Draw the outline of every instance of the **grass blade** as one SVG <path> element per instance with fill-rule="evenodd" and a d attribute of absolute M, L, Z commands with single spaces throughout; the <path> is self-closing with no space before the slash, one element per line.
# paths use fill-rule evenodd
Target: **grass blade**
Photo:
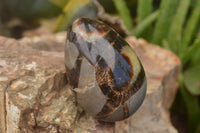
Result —
<path fill-rule="evenodd" d="M 190 132 L 194 132 L 195 131 L 195 127 L 197 127 L 197 126 L 200 121 L 199 116 L 200 118 L 200 110 L 198 104 L 198 99 L 199 98 L 195 97 L 189 93 L 186 89 L 184 85 L 183 77 L 183 73 L 181 72 L 179 75 L 179 86 L 182 97 L 183 95 L 183 100 L 186 106 L 187 110 L 188 120 L 189 124 Z"/>
<path fill-rule="evenodd" d="M 134 34 L 137 38 L 138 37 L 142 35 L 143 32 L 144 34 L 145 29 L 147 29 L 156 19 L 159 13 L 159 11 L 155 11 L 155 12 L 148 16 L 148 17 L 138 24 L 134 32 Z"/>
<path fill-rule="evenodd" d="M 148 17 L 152 12 L 153 7 L 152 2 L 152 0 L 138 0 L 138 4 L 137 13 L 138 23 L 141 24 L 139 23 L 146 19 L 146 17 Z M 141 34 L 144 39 L 145 37 L 147 41 L 151 36 L 152 34 L 151 35 L 152 29 L 152 25 L 150 24 L 151 25 L 147 25 L 149 26 L 145 28 L 142 34 Z"/>
<path fill-rule="evenodd" d="M 178 6 L 177 10 L 173 18 L 169 33 L 168 40 L 169 43 L 171 48 L 173 51 L 174 52 L 179 56 L 180 56 L 179 49 L 181 46 L 180 47 L 181 42 L 182 32 L 183 25 L 188 11 L 189 5 L 191 0 L 180 0 L 180 2 Z"/>
<path fill-rule="evenodd" d="M 177 3 L 178 0 L 162 0 L 161 3 L 159 10 L 160 10 L 160 14 L 159 15 L 156 23 L 155 28 L 153 35 L 152 41 L 153 43 L 161 45 L 163 39 L 167 37 L 169 31 L 170 23 L 171 25 L 171 20 L 173 16 Z"/>
<path fill-rule="evenodd" d="M 132 30 L 133 28 L 133 24 L 131 15 L 127 6 L 124 0 L 113 0 L 114 3 L 116 8 L 117 9 L 119 14 L 128 30 Z"/>
<path fill-rule="evenodd" d="M 146 17 L 150 15 L 152 11 L 152 0 L 138 0 L 138 4 L 137 13 L 138 20 L 139 22 L 143 21 Z"/>
<path fill-rule="evenodd" d="M 182 49 L 183 47 L 182 51 L 184 52 L 189 44 L 191 43 L 191 39 L 192 40 L 199 23 L 200 17 L 200 0 L 195 1 L 197 2 L 194 8 L 188 21 L 186 25 L 186 27 L 184 31 L 183 32 L 183 44 Z"/>
<path fill-rule="evenodd" d="M 188 49 L 187 53 L 185 54 L 184 55 L 182 59 L 182 64 L 184 65 L 189 59 L 193 57 L 194 53 L 196 53 L 196 52 L 200 46 L 200 38 L 198 38 Z"/>

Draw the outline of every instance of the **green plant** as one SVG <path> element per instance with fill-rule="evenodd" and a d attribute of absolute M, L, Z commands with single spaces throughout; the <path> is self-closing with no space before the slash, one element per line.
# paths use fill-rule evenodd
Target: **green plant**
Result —
<path fill-rule="evenodd" d="M 190 132 L 198 132 L 200 127 L 200 109 L 198 101 L 198 97 L 200 96 L 200 40 L 199 28 L 200 24 L 200 0 L 162 0 L 158 9 L 153 12 L 148 9 L 153 9 L 153 4 L 151 0 L 138 0 L 138 8 L 137 17 L 139 20 L 137 24 L 130 34 L 132 34 L 138 37 L 142 37 L 151 42 L 166 48 L 172 51 L 180 58 L 181 62 L 181 68 L 179 76 L 179 89 L 182 99 L 178 99 L 185 103 L 184 104 L 187 112 L 188 124 Z M 149 28 L 152 32 L 146 37 L 144 34 L 148 33 Z M 125 22 L 126 20 L 122 18 Z M 194 5 L 194 7 L 191 6 Z"/>

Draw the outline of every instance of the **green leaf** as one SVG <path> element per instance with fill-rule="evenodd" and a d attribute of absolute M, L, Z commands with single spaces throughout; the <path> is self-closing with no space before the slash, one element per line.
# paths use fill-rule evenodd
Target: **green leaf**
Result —
<path fill-rule="evenodd" d="M 144 20 L 147 16 L 151 14 L 152 10 L 152 0 L 138 0 L 138 4 L 137 13 L 138 21 L 140 22 Z"/>
<path fill-rule="evenodd" d="M 192 53 L 191 57 L 193 58 L 189 58 L 192 60 L 191 61 L 190 65 L 195 65 L 200 62 L 200 47 L 198 47 L 195 51 L 197 52 L 193 53 Z"/>
<path fill-rule="evenodd" d="M 190 94 L 186 89 L 184 85 L 184 80 L 182 72 L 179 75 L 179 87 L 180 85 L 179 89 L 181 93 L 181 94 L 183 97 L 183 102 L 184 102 L 187 109 L 188 121 L 189 128 L 190 132 L 194 132 L 198 125 L 199 122 L 200 124 L 200 109 L 198 103 L 198 98 L 193 95 Z"/>
<path fill-rule="evenodd" d="M 153 33 L 152 42 L 155 44 L 161 45 L 163 39 L 167 38 L 168 32 L 169 32 L 169 28 L 171 24 L 173 15 L 174 15 L 174 13 L 177 3 L 178 0 L 162 0 L 161 2 L 160 9 L 159 7 L 160 12 L 156 23 L 154 32 Z"/>
<path fill-rule="evenodd" d="M 190 65 L 195 65 L 200 62 L 200 47 L 198 47 L 200 46 L 196 47 L 195 52 L 193 52 L 191 56 L 193 58 L 190 58 Z M 195 36 L 197 36 L 194 43 L 193 42 L 192 46 L 196 44 L 197 46 L 199 44 L 200 40 L 200 26 L 199 28 L 198 32 L 199 31 L 197 35 Z"/>
<path fill-rule="evenodd" d="M 63 7 L 70 1 L 68 0 L 49 0 L 50 2 L 57 6 L 61 8 L 65 8 Z"/>
<path fill-rule="evenodd" d="M 138 0 L 138 4 L 137 13 L 138 22 L 139 24 L 143 21 L 152 13 L 153 5 L 152 0 Z M 147 40 L 151 37 L 152 33 L 152 24 L 149 24 L 148 27 L 145 28 L 141 35 L 141 37 L 145 38 Z"/>
<path fill-rule="evenodd" d="M 168 41 L 172 50 L 179 56 L 180 53 L 179 52 L 180 49 L 179 48 L 181 47 L 182 35 L 183 25 L 185 21 L 185 20 L 188 10 L 190 3 L 191 0 L 180 0 L 179 3 L 177 10 L 172 20 L 172 24 L 171 24 L 169 32 Z"/>
<path fill-rule="evenodd" d="M 181 59 L 183 66 L 184 66 L 186 62 L 190 59 L 194 60 L 196 55 L 197 57 L 196 58 L 200 59 L 200 51 L 199 53 L 200 47 L 200 38 L 197 38 L 195 42 L 189 47 L 187 48 L 187 52 L 185 49 L 185 51 L 182 58 Z M 198 62 L 197 60 L 196 62 Z"/>
<path fill-rule="evenodd" d="M 93 0 L 70 0 L 63 10 L 63 13 L 59 15 L 56 26 L 55 25 L 54 31 L 56 32 L 62 30 L 66 30 L 69 25 L 76 19 L 80 17 L 89 17 L 96 18 L 96 15 L 97 11 L 96 7 L 92 1 Z"/>
<path fill-rule="evenodd" d="M 194 95 L 200 95 L 200 62 L 199 64 L 188 69 L 184 72 L 184 82 L 189 92 Z"/>
<path fill-rule="evenodd" d="M 130 33 L 133 34 L 137 37 L 141 36 L 142 32 L 143 34 L 146 28 L 147 29 L 156 19 L 159 13 L 159 11 L 155 11 L 155 12 L 148 16 L 148 17 L 138 24 L 134 32 L 135 33 Z"/>
<path fill-rule="evenodd" d="M 133 23 L 131 15 L 127 6 L 124 0 L 113 0 L 113 1 L 118 12 L 124 23 L 128 30 L 132 30 L 133 28 Z"/>
<path fill-rule="evenodd" d="M 191 41 L 194 37 L 195 32 L 198 26 L 200 18 L 200 0 L 197 0 L 196 3 L 196 4 L 190 16 L 188 21 L 187 22 L 186 27 L 183 32 L 183 44 L 182 48 L 183 54 L 184 52 L 187 48 L 187 47 L 191 42 Z"/>

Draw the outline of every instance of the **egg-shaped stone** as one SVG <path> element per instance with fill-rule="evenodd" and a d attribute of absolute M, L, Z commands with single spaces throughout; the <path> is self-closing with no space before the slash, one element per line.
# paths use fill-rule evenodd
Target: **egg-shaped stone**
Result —
<path fill-rule="evenodd" d="M 138 58 L 134 51 L 124 39 L 117 33 L 111 28 L 102 22 L 95 19 L 83 17 L 76 20 L 71 26 L 68 31 L 65 49 L 65 59 L 66 73 L 68 78 L 68 82 L 73 88 L 77 95 L 77 102 L 85 111 L 89 112 L 92 116 L 101 121 L 109 122 L 113 122 L 122 120 L 128 117 L 134 113 L 139 107 L 142 103 L 145 97 L 146 93 L 146 88 L 147 84 L 144 70 L 141 63 Z"/>

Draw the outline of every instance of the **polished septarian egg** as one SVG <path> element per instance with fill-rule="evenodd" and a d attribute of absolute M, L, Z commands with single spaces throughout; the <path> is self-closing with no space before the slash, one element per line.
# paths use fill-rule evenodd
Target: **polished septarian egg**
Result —
<path fill-rule="evenodd" d="M 146 93 L 146 79 L 144 70 L 137 56 L 133 50 L 125 40 L 117 33 L 111 28 L 102 22 L 91 18 L 87 18 L 83 17 L 76 20 L 71 26 L 69 30 L 67 35 L 67 39 L 65 49 L 65 61 L 66 71 L 69 83 L 73 88 L 77 95 L 77 102 L 84 110 L 88 112 L 97 119 L 101 121 L 109 122 L 113 122 L 122 120 L 128 117 L 134 113 L 139 107 L 142 103 L 145 97 Z"/>

